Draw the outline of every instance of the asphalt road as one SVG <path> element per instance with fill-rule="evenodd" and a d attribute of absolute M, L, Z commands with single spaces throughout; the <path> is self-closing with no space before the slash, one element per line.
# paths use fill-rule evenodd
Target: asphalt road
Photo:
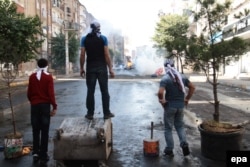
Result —
<path fill-rule="evenodd" d="M 163 123 L 163 111 L 157 99 L 156 93 L 159 85 L 159 78 L 152 78 L 138 79 L 133 76 L 125 79 L 114 79 L 110 80 L 109 85 L 111 100 L 111 110 L 116 116 L 112 118 L 113 128 L 113 151 L 108 160 L 103 163 L 110 167 L 157 167 L 166 166 L 205 167 L 210 166 L 217 167 L 221 167 L 225 166 L 225 162 L 219 162 L 207 159 L 201 156 L 200 149 L 200 136 L 197 128 L 197 124 L 204 119 L 212 118 L 213 107 L 209 102 L 212 98 L 212 92 L 210 86 L 204 82 L 195 82 L 197 89 L 188 107 L 185 112 L 185 116 L 188 138 L 190 145 L 191 155 L 185 158 L 183 158 L 176 133 L 174 130 L 175 142 L 174 158 L 163 157 L 162 152 L 165 146 Z M 85 103 L 86 91 L 85 79 L 75 78 L 70 80 L 64 79 L 56 82 L 55 87 L 58 106 L 58 112 L 56 116 L 52 118 L 51 123 L 49 150 L 49 154 L 52 158 L 48 163 L 48 167 L 53 167 L 57 162 L 53 160 L 53 138 L 56 130 L 65 118 L 72 117 L 83 117 L 86 113 Z M 224 86 L 219 86 L 219 96 L 221 103 L 221 118 L 237 122 L 249 119 L 250 92 L 239 90 L 240 89 Z M 23 133 L 23 138 L 25 145 L 31 145 L 32 141 L 32 136 L 30 123 L 29 104 L 25 99 L 21 104 L 16 103 L 15 111 L 16 117 L 17 130 Z M 143 154 L 143 140 L 150 138 L 150 128 L 151 122 L 154 122 L 154 138 L 159 140 L 160 146 L 160 153 L 159 157 L 145 157 Z M 8 160 L 4 159 L 4 155 L 0 153 L 0 167 L 26 167 L 35 166 L 32 162 L 32 158 L 31 154 L 16 159 Z M 0 124 L 0 145 L 3 145 L 4 134 L 8 133 L 12 131 L 10 112 L 6 108 L 4 111 L 4 118 Z M 101 96 L 98 85 L 95 93 L 96 103 L 95 118 L 102 117 Z M 250 149 L 250 140 L 249 125 L 246 125 L 246 133 L 243 142 L 243 147 L 246 151 Z M 25 98 L 25 87 L 23 87 L 18 96 L 14 96 L 16 102 Z M 89 166 L 83 162 L 70 162 L 70 167 L 85 165 Z"/>

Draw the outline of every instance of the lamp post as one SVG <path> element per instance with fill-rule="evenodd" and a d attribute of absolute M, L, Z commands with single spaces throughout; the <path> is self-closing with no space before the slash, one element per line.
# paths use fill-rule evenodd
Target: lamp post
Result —
<path fill-rule="evenodd" d="M 69 55 L 68 40 L 68 30 L 66 29 L 64 29 L 65 33 L 65 71 L 67 76 L 69 73 Z"/>
<path fill-rule="evenodd" d="M 69 73 L 69 57 L 68 42 L 68 34 L 69 24 L 67 14 L 67 7 L 66 3 L 67 4 L 65 0 L 64 3 L 64 25 L 65 41 L 65 74 L 68 75 Z"/>
<path fill-rule="evenodd" d="M 64 26 L 65 42 L 65 72 L 67 76 L 70 72 L 70 68 L 69 55 L 69 39 L 75 35 L 75 33 L 73 33 L 69 38 L 69 31 L 75 31 L 73 32 L 79 31 L 79 24 L 75 23 L 75 21 L 71 16 L 71 10 L 67 5 L 67 4 L 66 0 L 64 2 Z M 70 17 L 70 22 L 69 20 Z"/>

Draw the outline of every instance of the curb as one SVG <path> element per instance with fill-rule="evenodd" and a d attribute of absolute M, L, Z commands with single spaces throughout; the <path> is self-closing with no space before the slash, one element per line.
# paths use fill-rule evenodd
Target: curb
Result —
<path fill-rule="evenodd" d="M 19 86 L 28 85 L 29 82 L 26 80 L 24 81 L 16 82 L 10 83 L 11 88 L 12 87 Z"/>
<path fill-rule="evenodd" d="M 228 82 L 220 82 L 220 84 L 232 87 L 241 89 L 245 90 L 250 91 L 250 85 L 241 84 L 237 84 Z"/>
<path fill-rule="evenodd" d="M 19 86 L 23 86 L 28 85 L 29 81 L 27 80 L 29 79 L 21 81 L 16 81 L 15 83 L 15 81 L 11 83 L 10 84 L 11 87 Z M 56 76 L 52 76 L 55 81 L 57 78 Z"/>

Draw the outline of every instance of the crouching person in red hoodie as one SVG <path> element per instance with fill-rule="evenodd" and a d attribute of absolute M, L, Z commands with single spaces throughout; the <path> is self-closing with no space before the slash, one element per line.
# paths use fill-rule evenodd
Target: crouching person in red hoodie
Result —
<path fill-rule="evenodd" d="M 47 153 L 48 149 L 49 130 L 50 124 L 50 117 L 55 115 L 57 110 L 57 106 L 55 98 L 54 88 L 54 84 L 52 75 L 47 72 L 48 64 L 48 60 L 42 58 L 37 61 L 38 68 L 36 73 L 34 73 L 29 77 L 29 81 L 27 93 L 28 100 L 30 101 L 31 107 L 31 121 L 33 137 L 33 158 L 34 162 L 38 162 L 40 159 L 40 163 L 44 163 L 46 164 L 49 159 L 49 157 Z M 53 107 L 51 111 L 51 106 Z"/>

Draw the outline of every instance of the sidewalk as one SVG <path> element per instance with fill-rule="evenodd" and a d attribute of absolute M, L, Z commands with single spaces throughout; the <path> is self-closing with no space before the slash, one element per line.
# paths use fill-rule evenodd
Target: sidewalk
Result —
<path fill-rule="evenodd" d="M 223 76 L 219 78 L 219 80 L 221 84 L 233 87 L 235 87 L 245 90 L 250 90 L 250 77 L 248 78 L 240 79 L 236 79 L 228 77 L 223 77 Z"/>
<path fill-rule="evenodd" d="M 226 85 L 232 87 L 238 88 L 244 90 L 248 90 L 246 91 L 250 90 L 250 75 L 249 78 L 240 79 L 232 78 L 234 77 L 224 76 L 219 76 L 218 79 L 218 83 L 222 85 Z M 193 82 L 206 82 L 206 77 L 201 75 L 193 75 L 191 74 L 189 79 Z"/>

